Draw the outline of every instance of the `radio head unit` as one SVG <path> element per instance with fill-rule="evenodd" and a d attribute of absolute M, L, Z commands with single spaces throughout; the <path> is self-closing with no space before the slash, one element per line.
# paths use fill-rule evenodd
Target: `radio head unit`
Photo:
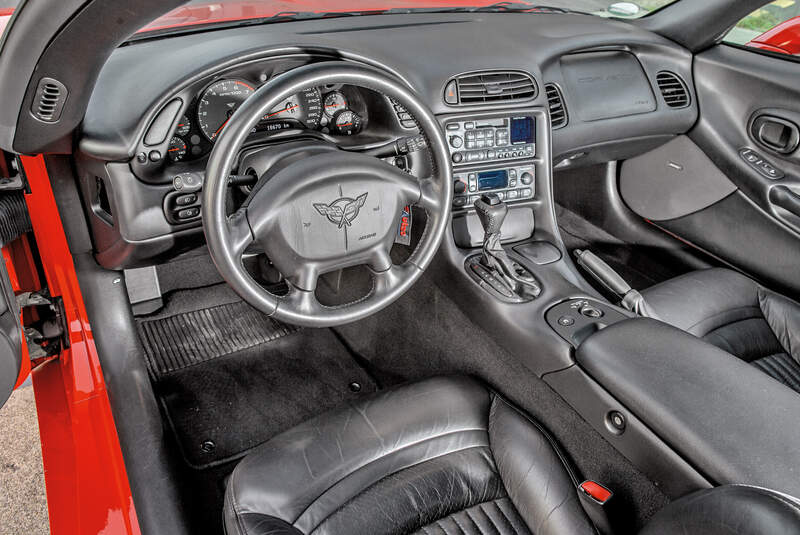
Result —
<path fill-rule="evenodd" d="M 489 117 L 463 118 L 454 118 L 447 121 L 445 126 L 452 163 L 456 166 L 472 164 L 533 158 L 536 154 L 536 120 L 533 115 L 521 113 Z"/>

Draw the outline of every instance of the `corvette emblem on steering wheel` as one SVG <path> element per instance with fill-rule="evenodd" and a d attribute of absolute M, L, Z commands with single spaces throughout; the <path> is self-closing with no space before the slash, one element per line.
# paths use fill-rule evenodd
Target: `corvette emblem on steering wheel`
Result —
<path fill-rule="evenodd" d="M 344 197 L 337 199 L 329 204 L 319 203 L 312 204 L 320 214 L 327 217 L 330 222 L 337 225 L 339 229 L 351 225 L 358 215 L 360 210 L 365 204 L 368 193 L 364 193 L 355 199 Z"/>

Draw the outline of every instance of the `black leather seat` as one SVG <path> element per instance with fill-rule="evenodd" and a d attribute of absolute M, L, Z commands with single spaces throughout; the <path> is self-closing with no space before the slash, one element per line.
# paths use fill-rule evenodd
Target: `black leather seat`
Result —
<path fill-rule="evenodd" d="M 345 408 L 318 417 L 284 433 L 257 448 L 238 464 L 229 480 L 225 501 L 224 519 L 227 535 L 380 534 L 563 534 L 576 535 L 597 533 L 578 500 L 577 481 L 547 434 L 523 414 L 473 380 L 466 378 L 435 378 L 389 390 Z M 697 492 L 664 508 L 646 528 L 646 533 L 729 534 L 733 525 L 743 534 L 796 533 L 800 528 L 800 508 L 793 499 L 761 489 L 738 487 L 730 501 L 717 496 L 722 488 Z"/>
<path fill-rule="evenodd" d="M 753 365 L 796 391 L 800 393 L 800 304 L 786 297 L 766 289 L 747 277 L 727 269 L 716 268 L 688 273 L 649 288 L 642 293 L 649 305 L 663 321 L 697 336 Z"/>

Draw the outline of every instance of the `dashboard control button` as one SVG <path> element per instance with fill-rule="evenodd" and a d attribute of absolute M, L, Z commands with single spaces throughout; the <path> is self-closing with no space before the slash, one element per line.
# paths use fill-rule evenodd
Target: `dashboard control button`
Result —
<path fill-rule="evenodd" d="M 444 97 L 445 103 L 452 105 L 458 104 L 457 84 L 455 80 L 451 80 L 445 87 Z"/>
<path fill-rule="evenodd" d="M 199 216 L 200 212 L 200 208 L 188 208 L 179 211 L 177 215 L 178 219 L 184 220 L 185 219 L 190 219 Z"/>
<path fill-rule="evenodd" d="M 453 198 L 453 205 L 457 207 L 462 207 L 466 205 L 468 200 L 469 199 L 465 196 L 458 196 Z"/>
<path fill-rule="evenodd" d="M 569 316 L 560 316 L 557 321 L 559 325 L 567 327 L 571 326 L 575 323 L 575 319 L 573 317 Z"/>
<path fill-rule="evenodd" d="M 460 136 L 454 135 L 449 137 L 450 145 L 455 148 L 460 148 L 463 144 L 463 138 Z"/>
<path fill-rule="evenodd" d="M 178 206 L 185 206 L 193 204 L 197 201 L 197 195 L 192 193 L 193 194 L 179 195 L 175 200 L 175 204 Z"/>
<path fill-rule="evenodd" d="M 140 152 L 142 153 L 137 154 L 137 160 L 138 162 L 143 164 L 147 162 L 148 158 L 147 154 L 144 152 Z"/>
<path fill-rule="evenodd" d="M 525 172 L 520 176 L 520 180 L 523 185 L 528 185 L 532 184 L 533 180 L 533 176 L 531 173 Z"/>
<path fill-rule="evenodd" d="M 459 152 L 457 152 L 452 154 L 451 158 L 454 164 L 455 163 L 460 163 L 463 159 L 463 153 Z"/>
<path fill-rule="evenodd" d="M 156 150 L 151 150 L 148 156 L 150 161 L 155 163 L 161 161 L 162 157 L 162 155 L 160 151 Z"/>
<path fill-rule="evenodd" d="M 459 127 L 458 123 L 449 123 L 446 127 L 446 129 L 451 131 L 458 130 L 459 130 L 460 127 Z"/>
<path fill-rule="evenodd" d="M 454 190 L 455 194 L 462 194 L 466 192 L 466 188 L 467 188 L 466 184 L 461 180 L 455 180 L 454 183 Z"/>
<path fill-rule="evenodd" d="M 530 188 L 524 188 L 520 190 L 520 196 L 523 197 L 529 197 L 533 195 L 532 189 Z"/>

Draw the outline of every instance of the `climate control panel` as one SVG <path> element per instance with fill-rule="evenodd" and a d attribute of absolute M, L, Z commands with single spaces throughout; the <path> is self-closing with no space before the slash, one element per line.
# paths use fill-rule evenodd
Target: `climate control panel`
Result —
<path fill-rule="evenodd" d="M 490 192 L 495 193 L 503 200 L 510 202 L 531 199 L 535 194 L 535 171 L 533 165 L 520 165 L 507 167 L 465 171 L 455 171 L 454 176 L 454 194 L 453 205 L 455 209 L 471 206 L 481 194 Z"/>

